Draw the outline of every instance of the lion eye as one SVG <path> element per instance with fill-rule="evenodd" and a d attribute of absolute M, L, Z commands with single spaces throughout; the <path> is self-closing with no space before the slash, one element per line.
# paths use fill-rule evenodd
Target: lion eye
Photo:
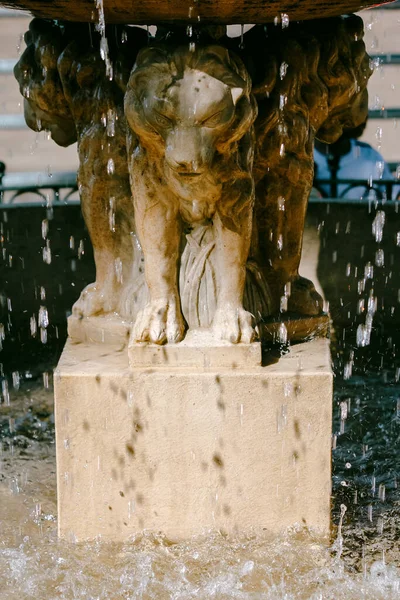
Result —
<path fill-rule="evenodd" d="M 154 113 L 154 119 L 156 123 L 162 126 L 168 126 L 171 124 L 171 120 L 167 117 L 156 111 Z"/>
<path fill-rule="evenodd" d="M 208 127 L 213 127 L 217 126 L 220 122 L 220 118 L 222 111 L 218 111 L 218 112 L 209 117 L 202 122 L 202 125 Z"/>

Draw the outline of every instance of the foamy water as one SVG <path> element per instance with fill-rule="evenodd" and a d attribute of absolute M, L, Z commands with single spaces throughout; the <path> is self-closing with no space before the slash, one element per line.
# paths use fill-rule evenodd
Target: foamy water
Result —
<path fill-rule="evenodd" d="M 368 505 L 361 501 L 360 516 L 345 517 L 343 525 L 343 545 L 338 544 L 337 531 L 329 542 L 323 543 L 305 532 L 293 531 L 278 540 L 257 536 L 229 539 L 216 532 L 207 534 L 184 543 L 173 544 L 161 536 L 140 535 L 124 544 L 105 543 L 100 540 L 87 544 L 75 544 L 57 540 L 55 458 L 53 438 L 52 391 L 35 386 L 29 391 L 24 387 L 11 395 L 10 407 L 0 407 L 2 442 L 0 481 L 0 600 L 7 600 L 35 598 L 39 600 L 85 599 L 89 600 L 168 599 L 181 600 L 196 599 L 290 600 L 355 599 L 388 600 L 400 597 L 400 579 L 398 538 L 399 528 L 399 502 L 395 496 L 376 507 L 370 522 Z"/>

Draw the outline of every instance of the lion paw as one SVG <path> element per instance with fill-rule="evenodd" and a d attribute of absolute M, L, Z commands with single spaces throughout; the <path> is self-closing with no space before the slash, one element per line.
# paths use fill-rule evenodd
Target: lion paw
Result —
<path fill-rule="evenodd" d="M 319 293 L 316 290 L 313 283 L 304 277 L 299 276 L 291 282 L 291 291 L 288 303 L 288 311 L 304 315 L 314 316 L 323 313 L 323 300 Z"/>
<path fill-rule="evenodd" d="M 79 299 L 74 304 L 72 308 L 72 314 L 78 317 L 88 317 L 107 312 L 112 312 L 113 308 L 110 303 L 112 301 L 109 295 L 105 293 L 104 288 L 95 282 L 85 287 L 81 293 Z"/>
<path fill-rule="evenodd" d="M 213 323 L 213 329 L 216 335 L 219 339 L 223 339 L 235 344 L 240 342 L 245 343 L 252 343 L 257 337 L 257 333 L 252 324 L 254 319 L 252 315 L 241 307 L 233 306 L 226 306 L 217 310 L 214 316 Z"/>
<path fill-rule="evenodd" d="M 162 300 L 150 302 L 143 310 L 139 312 L 133 331 L 133 339 L 137 342 L 150 342 L 161 345 L 165 343 L 176 343 L 182 340 L 184 336 L 185 328 L 183 320 L 178 303 L 175 298 L 172 300 Z"/>

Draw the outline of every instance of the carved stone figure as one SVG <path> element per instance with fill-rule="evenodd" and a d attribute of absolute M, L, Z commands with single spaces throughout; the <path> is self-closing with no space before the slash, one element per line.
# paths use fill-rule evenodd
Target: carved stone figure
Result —
<path fill-rule="evenodd" d="M 146 48 L 140 52 L 128 84 L 125 100 L 125 112 L 129 125 L 135 133 L 128 148 L 129 164 L 135 207 L 135 220 L 145 259 L 145 273 L 151 299 L 139 315 L 134 328 L 134 336 L 137 341 L 151 341 L 155 343 L 176 342 L 183 338 L 185 326 L 181 313 L 178 289 L 178 266 L 182 223 L 212 222 L 215 235 L 218 264 L 217 282 L 218 292 L 213 327 L 218 336 L 233 342 L 251 342 L 255 335 L 250 315 L 243 307 L 246 266 L 251 237 L 254 190 L 252 167 L 254 139 L 252 125 L 256 116 L 256 105 L 251 93 L 251 82 L 242 63 L 221 46 L 207 46 L 192 50 L 187 46 L 176 48 L 163 47 Z"/>
<path fill-rule="evenodd" d="M 65 45 L 61 29 L 51 22 L 34 19 L 30 24 L 29 31 L 25 33 L 24 39 L 27 47 L 15 67 L 14 74 L 20 85 L 20 91 L 24 98 L 24 107 L 25 119 L 29 127 L 36 131 L 45 130 L 49 131 L 53 140 L 61 146 L 68 146 L 76 142 L 77 138 L 75 124 L 69 107 L 65 100 L 57 66 L 57 60 Z"/>
<path fill-rule="evenodd" d="M 281 314 L 314 316 L 322 313 L 322 300 L 312 282 L 298 275 L 307 202 L 313 182 L 313 143 L 316 136 L 330 142 L 335 141 L 345 127 L 358 126 L 367 116 L 367 82 L 371 72 L 363 41 L 363 27 L 361 18 L 352 16 L 316 22 L 295 24 L 284 30 L 271 26 L 253 28 L 243 39 L 244 50 L 236 46 L 252 76 L 252 90 L 260 110 L 255 123 L 255 157 L 253 170 L 249 170 L 256 184 L 255 215 L 250 256 L 262 271 L 268 283 L 271 302 L 261 314 L 261 321 L 268 315 L 282 319 Z M 213 106 L 212 91 L 200 88 L 192 69 L 208 73 L 217 70 L 219 81 L 231 76 L 232 64 L 240 64 L 234 55 L 214 46 L 206 62 L 200 58 L 207 55 L 208 48 L 197 44 L 193 52 L 186 46 L 182 47 L 173 38 L 165 48 L 150 48 L 140 53 L 129 84 L 124 104 L 128 122 L 139 138 L 130 165 L 135 193 L 136 218 L 143 213 L 143 220 L 138 228 L 145 254 L 146 278 L 157 300 L 138 317 L 135 335 L 138 342 L 181 339 L 182 321 L 172 318 L 178 329 L 168 337 L 168 307 L 170 301 L 172 313 L 178 313 L 176 266 L 179 240 L 178 226 L 181 217 L 192 223 L 198 218 L 194 210 L 188 215 L 186 207 L 188 203 L 197 208 L 200 192 L 197 183 L 208 177 L 223 185 L 215 206 L 215 213 L 200 210 L 200 218 L 211 217 L 216 235 L 232 236 L 231 246 L 224 240 L 220 246 L 228 248 L 229 261 L 219 263 L 219 284 L 231 282 L 237 298 L 242 298 L 244 284 L 237 285 L 230 274 L 246 260 L 234 254 L 234 247 L 241 243 L 237 235 L 247 237 L 244 246 L 250 249 L 250 230 L 239 230 L 234 220 L 241 214 L 239 206 L 225 201 L 225 197 L 233 197 L 229 186 L 243 186 L 244 180 L 232 166 L 232 158 L 238 164 L 231 148 L 226 155 L 219 144 L 218 135 L 224 120 L 212 127 L 213 137 L 202 137 L 208 122 L 197 116 L 198 96 L 203 93 L 203 106 Z M 219 290 L 214 326 L 219 335 L 234 342 L 240 340 L 240 325 L 232 314 L 233 329 L 219 324 L 221 312 L 230 317 L 224 292 Z M 203 183 L 200 187 L 207 208 L 215 202 L 215 187 L 208 188 Z M 230 221 L 225 217 L 225 229 L 218 229 L 220 210 L 229 211 Z M 136 194 L 140 190 L 140 196 L 150 194 L 145 210 Z M 208 152 L 208 163 L 196 155 L 200 151 Z M 235 127 L 230 125 L 231 142 L 236 144 Z M 216 64 L 217 49 L 227 59 Z M 246 82 L 250 79 L 241 65 L 240 75 Z M 160 234 L 163 241 L 171 240 L 171 245 L 160 246 Z M 227 185 L 221 172 L 230 173 Z M 153 229 L 162 215 L 162 226 Z M 219 43 L 233 45 L 226 38 Z M 185 205 L 176 199 L 184 197 Z M 188 112 L 183 117 L 181 106 Z M 254 106 L 251 95 L 248 104 Z M 176 152 L 180 160 L 173 159 Z M 161 291 L 161 281 L 166 287 Z"/>
<path fill-rule="evenodd" d="M 358 126 L 367 116 L 367 82 L 371 72 L 362 37 L 362 20 L 354 16 L 291 24 L 287 27 L 255 26 L 240 41 L 228 39 L 220 27 L 194 29 L 189 40 L 183 28 L 160 28 L 156 41 L 139 28 L 106 28 L 104 39 L 86 25 L 62 25 L 34 20 L 26 39 L 28 46 L 15 70 L 24 97 L 27 123 L 34 129 L 47 128 L 56 142 L 65 146 L 77 139 L 80 164 L 78 177 L 84 215 L 94 247 L 97 280 L 83 291 L 73 310 L 76 316 L 117 315 L 131 325 L 133 341 L 161 343 L 181 341 L 187 328 L 212 327 L 217 336 L 235 343 L 255 340 L 257 324 L 262 337 L 275 322 L 322 314 L 322 301 L 312 284 L 298 273 L 306 208 L 313 178 L 313 144 L 316 137 L 331 144 L 345 128 Z M 104 63 L 104 40 L 108 38 L 107 67 Z"/>
<path fill-rule="evenodd" d="M 255 220 L 258 244 L 256 258 L 268 282 L 273 303 L 272 314 L 278 314 L 283 301 L 286 312 L 303 315 L 316 315 L 322 311 L 322 301 L 311 282 L 301 277 L 298 272 L 301 255 L 302 241 L 307 204 L 313 181 L 313 146 L 315 137 L 330 144 L 340 137 L 344 128 L 355 127 L 366 120 L 368 109 L 367 81 L 372 73 L 363 40 L 363 23 L 361 17 L 351 16 L 292 24 L 283 30 L 273 26 L 252 28 L 244 37 L 242 57 L 252 76 L 253 88 L 259 111 L 255 124 L 256 144 L 254 171 L 256 186 Z"/>
<path fill-rule="evenodd" d="M 126 155 L 126 122 L 123 111 L 123 93 L 118 84 L 120 80 L 118 74 L 112 79 L 107 76 L 105 64 L 98 50 L 87 44 L 87 34 L 80 38 L 76 37 L 66 47 L 58 59 L 58 67 L 65 97 L 71 111 L 77 129 L 79 162 L 78 180 L 83 212 L 93 245 L 96 265 L 96 281 L 85 288 L 72 310 L 74 314 L 85 316 L 116 312 L 130 320 L 135 313 L 135 307 L 138 297 L 145 292 L 140 271 L 142 257 L 135 233 L 133 214 Z M 129 52 L 132 67 L 138 42 L 142 43 L 147 35 L 139 30 L 135 40 L 130 37 Z M 118 65 L 118 47 L 113 48 L 114 30 L 110 40 L 109 50 Z"/>
<path fill-rule="evenodd" d="M 126 155 L 126 122 L 123 112 L 123 92 L 118 85 L 122 79 L 122 72 L 111 81 L 106 74 L 106 68 L 99 51 L 99 36 L 94 30 L 90 33 L 87 25 L 72 25 L 62 28 L 49 22 L 34 19 L 25 38 L 27 47 L 15 69 L 15 74 L 25 99 L 25 115 L 28 125 L 35 130 L 48 129 L 56 143 L 65 146 L 78 141 L 79 166 L 78 181 L 83 213 L 93 246 L 96 268 L 96 281 L 85 288 L 73 308 L 74 315 L 85 317 L 116 313 L 130 320 L 141 297 L 146 292 L 141 271 L 142 256 L 135 232 Z M 113 28 L 110 45 L 116 64 L 129 71 L 134 61 L 135 49 L 148 38 L 143 30 L 135 31 L 135 40 L 120 28 Z M 112 42 L 118 34 L 120 41 L 119 48 Z M 127 45 L 129 53 L 125 54 L 122 39 Z"/>

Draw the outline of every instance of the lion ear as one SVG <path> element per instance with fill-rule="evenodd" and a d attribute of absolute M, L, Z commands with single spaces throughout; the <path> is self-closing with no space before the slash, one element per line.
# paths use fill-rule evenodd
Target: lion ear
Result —
<path fill-rule="evenodd" d="M 231 91 L 233 103 L 235 106 L 237 103 L 237 102 L 243 94 L 244 91 L 243 88 L 238 87 L 234 87 L 230 89 L 232 90 Z"/>

